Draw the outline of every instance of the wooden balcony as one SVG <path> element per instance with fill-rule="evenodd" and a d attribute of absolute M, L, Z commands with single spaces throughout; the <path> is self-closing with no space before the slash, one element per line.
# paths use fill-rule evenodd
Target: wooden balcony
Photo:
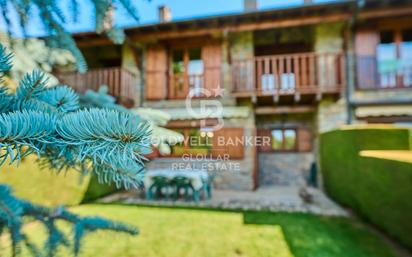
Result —
<path fill-rule="evenodd" d="M 295 101 L 299 101 L 302 97 L 309 96 L 318 100 L 324 95 L 339 95 L 346 83 L 345 78 L 345 64 L 344 53 L 306 53 L 266 56 L 261 56 L 249 59 L 234 61 L 232 65 L 233 87 L 233 95 L 237 97 L 272 96 L 275 102 L 281 97 L 286 96 L 294 96 Z"/>
<path fill-rule="evenodd" d="M 71 73 L 60 73 L 55 75 L 63 84 L 67 84 L 79 93 L 84 93 L 88 89 L 97 91 L 101 85 L 107 85 L 109 89 L 109 94 L 115 97 L 118 101 L 120 103 L 129 107 L 133 106 L 135 94 L 135 90 L 138 84 L 138 79 L 136 75 L 126 69 L 119 67 L 112 68 L 108 68 L 92 69 L 83 74 L 75 72 Z"/>
<path fill-rule="evenodd" d="M 408 88 L 412 89 L 412 67 L 401 67 L 397 69 L 396 70 L 383 72 L 378 72 L 379 80 L 378 88 Z"/>
<path fill-rule="evenodd" d="M 393 62 L 389 61 L 389 65 L 384 63 L 382 64 L 383 68 L 379 70 L 379 64 L 377 60 L 376 56 L 357 56 L 357 84 L 359 89 L 369 89 L 373 90 L 380 89 L 412 89 L 412 62 L 408 60 L 407 64 L 401 65 L 401 61 L 393 60 Z"/>

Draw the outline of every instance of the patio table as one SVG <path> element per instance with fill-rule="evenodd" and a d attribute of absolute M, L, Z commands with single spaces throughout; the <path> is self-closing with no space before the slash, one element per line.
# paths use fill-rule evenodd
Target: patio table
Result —
<path fill-rule="evenodd" d="M 181 170 L 161 169 L 157 169 L 155 170 L 150 170 L 146 171 L 144 179 L 144 185 L 148 190 L 153 183 L 153 178 L 158 176 L 162 176 L 168 178 L 168 179 L 172 179 L 176 177 L 184 177 L 188 178 L 190 182 L 194 189 L 198 191 L 199 190 L 203 187 L 204 183 L 208 183 L 209 177 L 207 171 L 203 170 L 197 170 L 193 169 L 189 170 Z"/>

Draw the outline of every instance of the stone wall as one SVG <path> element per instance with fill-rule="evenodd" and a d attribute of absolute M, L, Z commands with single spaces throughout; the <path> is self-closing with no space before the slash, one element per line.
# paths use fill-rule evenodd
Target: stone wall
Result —
<path fill-rule="evenodd" d="M 302 26 L 298 27 L 277 28 L 262 30 L 258 30 L 254 32 L 254 45 L 272 45 L 294 43 L 299 43 L 312 44 L 314 39 L 314 35 L 313 26 Z"/>
<path fill-rule="evenodd" d="M 314 160 L 314 156 L 313 153 L 258 153 L 259 169 L 259 186 L 278 185 L 290 186 L 291 185 L 304 185 L 307 178 L 308 178 L 311 164 Z"/>
<path fill-rule="evenodd" d="M 325 132 L 336 129 L 347 123 L 348 117 L 346 99 L 342 98 L 340 100 L 336 101 L 328 99 L 325 99 L 320 102 L 318 106 L 317 117 L 317 130 L 319 134 Z"/>
<path fill-rule="evenodd" d="M 315 26 L 315 32 L 314 51 L 317 53 L 330 53 L 339 52 L 343 50 L 343 23 L 324 23 Z M 326 87 L 330 86 L 334 87 L 337 82 L 336 79 L 336 75 L 338 71 L 335 70 L 336 64 L 335 66 L 336 59 L 332 56 L 320 55 L 318 59 L 318 69 L 319 87 Z"/>
<path fill-rule="evenodd" d="M 314 51 L 318 53 L 323 52 L 328 52 L 341 51 L 343 48 L 343 31 L 344 23 L 322 23 L 315 26 L 315 34 Z"/>
<path fill-rule="evenodd" d="M 344 23 L 323 23 L 315 26 L 315 34 L 314 51 L 318 53 L 335 52 L 342 51 L 344 42 L 343 37 L 343 33 Z M 346 108 L 345 101 L 340 100 L 337 102 L 328 99 L 320 101 L 318 112 L 318 117 L 317 122 L 318 126 L 317 131 L 322 132 L 327 131 L 335 128 L 345 123 L 346 121 L 346 116 L 343 114 L 346 112 Z M 322 67 L 333 66 L 327 63 L 323 63 L 319 65 L 320 67 L 320 73 L 322 73 Z"/>
<path fill-rule="evenodd" d="M 239 60 L 253 58 L 254 56 L 254 42 L 253 31 L 248 31 L 246 32 L 241 32 L 231 33 L 229 34 L 230 54 L 232 60 Z"/>

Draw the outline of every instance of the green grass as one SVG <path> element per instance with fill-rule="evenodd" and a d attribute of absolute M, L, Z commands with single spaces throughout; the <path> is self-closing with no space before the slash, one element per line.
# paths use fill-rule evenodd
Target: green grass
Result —
<path fill-rule="evenodd" d="M 272 257 L 270 256 L 283 257 L 390 257 L 395 256 L 388 245 L 359 222 L 345 218 L 332 218 L 320 217 L 307 214 L 272 213 L 262 212 L 230 212 L 206 210 L 184 209 L 111 205 L 84 205 L 71 209 L 83 215 L 99 215 L 138 226 L 141 232 L 135 237 L 113 232 L 99 232 L 87 235 L 83 247 L 81 257 L 134 257 L 138 256 L 147 257 L 184 257 L 188 256 L 205 257 L 211 256 L 216 257 L 225 256 Z M 34 240 L 41 240 L 43 233 L 38 224 L 30 224 L 27 229 Z M 65 252 L 61 251 L 61 256 L 70 256 Z"/>

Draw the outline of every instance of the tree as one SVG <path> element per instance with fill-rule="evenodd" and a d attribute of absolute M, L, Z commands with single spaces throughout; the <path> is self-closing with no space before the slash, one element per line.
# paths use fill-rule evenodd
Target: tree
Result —
<path fill-rule="evenodd" d="M 19 38 L 8 36 L 7 34 L 0 32 L 0 44 L 9 49 L 12 49 L 13 53 L 13 68 L 10 72 L 7 77 L 12 79 L 12 81 L 6 81 L 6 83 L 11 89 L 15 89 L 17 82 L 21 80 L 26 73 L 31 70 L 38 69 L 46 73 L 49 79 L 49 84 L 52 85 L 58 84 L 58 79 L 54 76 L 53 71 L 57 69 L 64 71 L 74 71 L 76 68 L 76 61 L 73 55 L 68 50 L 62 49 L 54 49 L 47 47 L 44 40 L 35 38 Z"/>
<path fill-rule="evenodd" d="M 148 123 L 141 121 L 138 116 L 120 110 L 92 108 L 80 109 L 78 96 L 71 88 L 64 86 L 47 87 L 47 79 L 41 71 L 34 71 L 25 75 L 19 84 L 15 92 L 9 92 L 7 88 L 0 86 L 0 165 L 17 163 L 28 154 L 37 154 L 41 162 L 57 171 L 69 168 L 74 168 L 83 174 L 94 173 L 104 182 L 114 182 L 125 187 L 137 186 L 141 181 L 141 176 L 144 165 L 144 155 L 151 152 L 151 131 Z M 62 207 L 53 210 L 37 206 L 13 196 L 10 189 L 5 186 L 0 186 L 0 231 L 7 229 L 11 236 L 13 256 L 18 256 L 20 247 L 24 243 L 30 250 L 34 256 L 42 256 L 43 251 L 48 256 L 54 256 L 58 247 L 63 245 L 69 246 L 70 242 L 56 225 L 56 220 L 63 220 L 73 224 L 73 249 L 74 255 L 78 255 L 82 238 L 86 232 L 101 229 L 108 229 L 127 232 L 133 234 L 137 233 L 137 229 L 96 217 L 90 217 L 82 218 L 71 213 Z M 31 243 L 22 230 L 22 225 L 26 220 L 26 216 L 41 222 L 47 228 L 48 236 L 43 250 L 39 249 Z M 0 46 L 0 64 L 1 82 L 6 73 L 10 72 L 12 55 L 6 53 L 6 49 Z"/>
<path fill-rule="evenodd" d="M 19 18 L 18 22 L 22 30 L 25 37 L 27 37 L 26 29 L 29 24 L 30 19 L 32 15 L 38 15 L 46 33 L 45 39 L 49 47 L 54 48 L 60 48 L 69 50 L 77 60 L 77 67 L 80 73 L 87 70 L 87 65 L 83 56 L 79 49 L 78 49 L 72 36 L 65 28 L 65 25 L 69 20 L 76 21 L 76 17 L 79 15 L 78 0 L 69 0 L 65 1 L 57 0 L 0 0 L 1 15 L 7 26 L 8 34 L 12 34 L 11 28 L 12 23 L 10 14 L 16 12 Z M 107 35 L 114 43 L 121 44 L 125 38 L 123 31 L 115 26 L 114 21 L 115 7 L 123 7 L 131 17 L 138 21 L 137 10 L 130 0 L 89 0 L 95 11 L 95 30 L 98 34 L 103 33 Z M 66 13 L 61 7 L 62 2 L 66 3 L 69 7 L 70 19 Z"/>

